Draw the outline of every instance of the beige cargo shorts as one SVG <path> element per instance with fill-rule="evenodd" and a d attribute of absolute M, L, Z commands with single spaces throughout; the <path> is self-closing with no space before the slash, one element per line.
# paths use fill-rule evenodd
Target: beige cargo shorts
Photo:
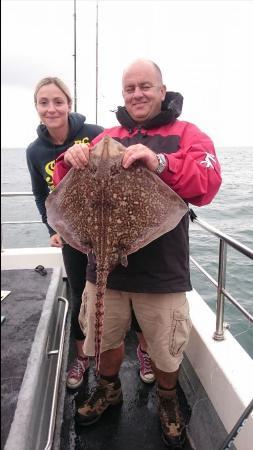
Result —
<path fill-rule="evenodd" d="M 157 368 L 166 372 L 173 372 L 178 369 L 183 358 L 183 352 L 188 342 L 191 328 L 191 322 L 189 314 L 189 307 L 185 292 L 164 294 L 134 293 L 107 289 L 105 295 L 105 309 L 103 333 L 102 338 L 101 353 L 107 350 L 117 348 L 121 345 L 131 324 L 131 304 L 146 341 L 149 355 Z M 85 353 L 90 356 L 94 356 L 95 352 L 95 316 L 96 286 L 87 281 L 83 295 L 79 318 L 80 325 L 86 335 L 84 346 Z"/>

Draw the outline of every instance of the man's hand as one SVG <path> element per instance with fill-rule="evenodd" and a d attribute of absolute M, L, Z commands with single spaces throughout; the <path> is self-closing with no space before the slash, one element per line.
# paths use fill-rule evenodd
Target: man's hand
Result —
<path fill-rule="evenodd" d="M 157 168 L 159 164 L 156 154 L 150 149 L 147 147 L 141 144 L 136 144 L 128 147 L 127 150 L 124 155 L 122 161 L 122 166 L 126 169 L 130 167 L 136 160 L 141 160 L 146 166 L 149 170 L 154 172 Z"/>
<path fill-rule="evenodd" d="M 64 162 L 69 166 L 71 166 L 76 169 L 84 169 L 87 165 L 89 160 L 90 146 L 86 144 L 75 144 L 67 150 L 64 155 Z"/>
<path fill-rule="evenodd" d="M 55 247 L 57 247 L 62 248 L 63 246 L 62 240 L 60 236 L 57 234 L 55 234 L 50 237 L 50 246 Z"/>

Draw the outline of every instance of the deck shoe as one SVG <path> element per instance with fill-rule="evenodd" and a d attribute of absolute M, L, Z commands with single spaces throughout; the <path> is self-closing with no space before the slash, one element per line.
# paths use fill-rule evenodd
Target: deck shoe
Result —
<path fill-rule="evenodd" d="M 81 407 L 78 408 L 76 415 L 76 420 L 79 425 L 88 426 L 94 423 L 99 420 L 101 416 L 108 407 L 122 403 L 123 399 L 121 385 L 119 377 L 115 382 L 110 382 L 106 380 L 101 378 L 97 385 L 93 389 L 89 398 L 84 403 Z"/>
<path fill-rule="evenodd" d="M 76 389 L 81 385 L 83 381 L 83 377 L 84 373 L 88 370 L 89 366 L 89 358 L 87 357 L 80 357 L 78 356 L 74 361 L 68 373 L 67 377 L 67 381 L 66 383 L 68 388 L 72 389 Z"/>
<path fill-rule="evenodd" d="M 144 383 L 153 383 L 155 380 L 155 375 L 152 369 L 151 362 L 151 360 L 149 354 L 143 350 L 142 350 L 140 345 L 138 345 L 137 350 L 137 355 L 140 365 L 140 377 Z"/>
<path fill-rule="evenodd" d="M 152 369 L 150 356 L 146 352 L 142 350 L 140 345 L 138 345 L 137 350 L 137 355 L 140 365 L 140 376 L 141 380 L 145 383 L 153 383 L 155 380 L 155 375 Z"/>
<path fill-rule="evenodd" d="M 158 408 L 162 430 L 162 438 L 164 442 L 168 447 L 175 448 L 182 448 L 186 437 L 185 424 L 184 418 L 181 411 L 176 390 L 176 388 L 172 390 L 165 390 L 158 388 Z"/>

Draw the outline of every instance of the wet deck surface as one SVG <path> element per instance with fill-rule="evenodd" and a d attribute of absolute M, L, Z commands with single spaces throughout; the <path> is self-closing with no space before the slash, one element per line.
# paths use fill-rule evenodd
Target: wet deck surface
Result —
<path fill-rule="evenodd" d="M 161 433 L 156 404 L 156 386 L 144 384 L 139 377 L 139 365 L 136 354 L 137 340 L 135 333 L 131 330 L 128 334 L 126 340 L 126 353 L 120 374 L 124 399 L 123 404 L 108 409 L 98 422 L 88 427 L 82 427 L 75 424 L 75 410 L 88 396 L 89 390 L 96 384 L 94 365 L 93 361 L 82 386 L 78 391 L 66 390 L 63 417 L 59 440 L 54 450 L 162 450 L 167 448 L 161 440 Z M 48 277 L 43 277 L 32 270 L 26 271 L 18 271 L 2 271 L 2 290 L 11 290 L 11 294 L 2 303 L 2 313 L 6 318 L 1 327 L 2 340 L 1 371 L 2 379 L 1 383 L 2 393 L 1 411 L 4 418 L 1 422 L 1 449 L 3 449 L 13 418 L 24 373 L 45 298 L 50 278 L 51 270 Z M 179 391 L 182 409 L 188 422 L 190 413 L 182 391 Z M 69 361 L 73 360 L 73 344 L 70 340 Z M 191 450 L 190 445 L 187 441 L 183 450 Z M 13 306 L 12 302 L 16 303 L 16 310 Z M 65 390 L 64 383 L 61 389 Z"/>
<path fill-rule="evenodd" d="M 67 390 L 65 401 L 64 415 L 63 424 L 61 432 L 61 450 L 161 450 L 168 448 L 161 440 L 161 433 L 156 404 L 156 384 L 148 385 L 142 382 L 139 376 L 138 368 L 139 366 L 136 354 L 137 340 L 134 332 L 131 329 L 126 339 L 126 355 L 120 373 L 124 400 L 122 405 L 117 405 L 106 410 L 100 420 L 96 423 L 90 426 L 83 427 L 75 423 L 74 417 L 76 409 L 88 396 L 89 389 L 95 384 L 94 365 L 90 366 L 89 373 L 85 376 L 83 385 L 76 391 Z M 190 412 L 183 393 L 179 388 L 179 394 L 183 412 L 188 423 Z M 183 447 L 184 450 L 191 450 L 188 440 Z"/>
<path fill-rule="evenodd" d="M 20 389 L 26 368 L 27 362 L 31 349 L 50 281 L 52 272 L 50 268 L 46 277 L 41 277 L 41 275 L 32 270 L 1 270 L 1 289 L 11 291 L 11 292 L 1 303 L 1 314 L 6 317 L 4 321 L 1 325 L 1 417 L 4 418 L 1 422 L 1 449 L 4 447 L 11 425 L 14 415 L 18 399 Z"/>

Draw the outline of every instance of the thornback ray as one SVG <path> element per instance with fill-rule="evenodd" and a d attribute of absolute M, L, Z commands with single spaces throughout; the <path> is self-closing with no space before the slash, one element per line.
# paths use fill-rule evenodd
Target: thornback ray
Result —
<path fill-rule="evenodd" d="M 119 264 L 127 267 L 127 255 L 135 252 L 176 227 L 179 222 L 188 210 L 186 203 L 154 173 L 149 170 L 140 162 L 136 162 L 127 169 L 122 167 L 122 157 L 127 148 L 110 137 L 106 135 L 91 151 L 88 165 L 84 170 L 71 168 L 67 174 L 49 196 L 46 201 L 47 219 L 51 227 L 71 246 L 86 254 L 93 253 L 96 259 L 97 274 L 96 287 L 95 349 L 96 369 L 99 370 L 101 341 L 102 337 L 104 310 L 104 298 L 108 274 Z"/>

